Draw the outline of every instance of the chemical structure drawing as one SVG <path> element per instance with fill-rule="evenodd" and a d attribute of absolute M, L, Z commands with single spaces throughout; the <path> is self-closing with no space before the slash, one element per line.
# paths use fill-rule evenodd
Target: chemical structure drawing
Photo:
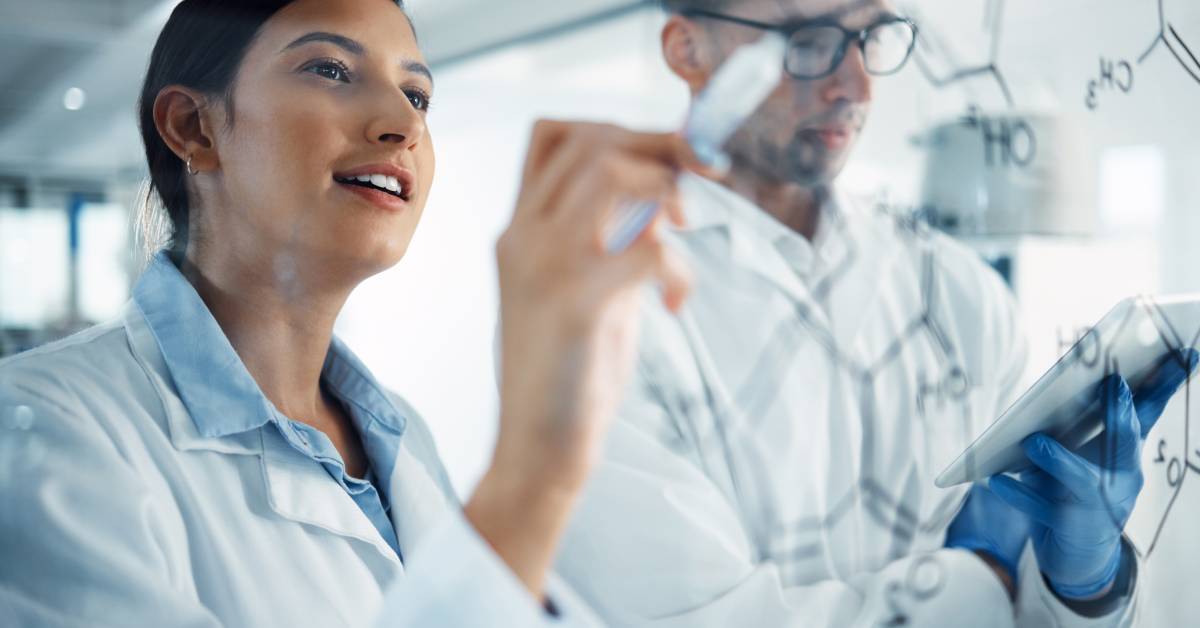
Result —
<path fill-rule="evenodd" d="M 735 484 L 746 492 L 776 473 L 768 449 L 757 449 L 753 435 L 766 429 L 765 416 L 792 385 L 788 372 L 804 351 L 816 348 L 853 386 L 863 427 L 864 452 L 880 439 L 868 426 L 885 419 L 893 402 L 880 399 L 880 385 L 898 370 L 910 368 L 905 355 L 918 350 L 931 350 L 936 357 L 914 376 L 912 405 L 914 421 L 939 421 L 942 429 L 961 427 L 961 440 L 970 443 L 979 427 L 973 393 L 978 385 L 958 352 L 939 306 L 941 285 L 937 280 L 939 261 L 930 242 L 934 231 L 921 215 L 881 202 L 875 211 L 893 220 L 897 233 L 920 252 L 920 307 L 912 310 L 905 323 L 896 324 L 894 338 L 868 357 L 846 351 L 819 323 L 819 304 L 837 291 L 847 268 L 868 251 L 851 249 L 830 274 L 840 280 L 824 283 L 816 302 L 795 301 L 792 319 L 774 326 L 751 371 L 755 374 L 734 391 L 727 408 L 705 414 L 704 406 L 713 400 L 697 399 L 676 406 L 689 405 L 685 420 L 697 423 L 677 431 L 707 436 L 698 439 L 713 457 L 733 455 L 737 470 Z M 887 531 L 900 559 L 915 540 L 947 526 L 957 511 L 958 499 L 948 499 L 932 510 L 914 508 L 907 488 L 865 471 L 847 492 L 830 501 L 820 514 L 791 519 L 765 507 L 750 518 L 772 522 L 774 528 L 755 537 L 761 554 L 779 567 L 783 581 L 798 585 L 808 581 L 814 564 L 832 560 L 829 544 L 832 533 L 857 513 L 864 515 L 869 525 Z M 1143 465 L 1147 484 L 1159 485 L 1170 495 L 1145 499 L 1137 511 L 1139 534 L 1130 534 L 1135 551 L 1145 559 L 1154 553 L 1187 476 L 1200 472 L 1200 439 L 1191 438 L 1192 389 L 1197 383 L 1189 381 L 1172 402 L 1171 410 L 1149 435 L 1145 444 Z M 1148 316 L 1155 325 L 1125 323 L 1107 338 L 1086 327 L 1059 331 L 1059 350 L 1100 381 L 1105 374 L 1122 373 L 1113 349 L 1127 334 L 1135 334 L 1140 343 L 1157 342 L 1164 355 L 1183 355 L 1183 349 L 1200 347 L 1200 330 L 1172 329 L 1166 318 Z M 942 591 L 944 573 L 935 558 L 917 555 L 913 573 L 884 585 L 888 612 L 879 626 L 908 626 L 917 607 Z M 1152 313 L 1156 305 L 1147 298 L 1137 305 L 1141 313 Z M 725 426 L 721 429 L 697 425 L 708 420 Z"/>
<path fill-rule="evenodd" d="M 1129 94 L 1134 90 L 1137 68 L 1146 63 L 1160 47 L 1165 47 L 1184 71 L 1194 81 L 1200 84 L 1200 40 L 1194 33 L 1198 30 L 1193 23 L 1185 26 L 1185 17 L 1191 3 L 1186 0 L 1153 0 L 1157 11 L 1157 31 L 1151 44 L 1135 59 L 1101 55 L 1099 59 L 1099 73 L 1087 81 L 1085 103 L 1089 110 L 1096 111 L 1100 106 L 1103 93 L 1114 93 Z M 1192 34 L 1190 43 L 1187 34 Z"/>
<path fill-rule="evenodd" d="M 1147 560 L 1154 552 L 1183 488 L 1185 479 L 1192 473 L 1200 474 L 1200 448 L 1196 448 L 1191 433 L 1192 407 L 1196 377 L 1191 377 L 1184 385 L 1160 421 L 1148 435 L 1144 446 L 1143 469 L 1150 491 L 1160 494 L 1160 499 L 1142 499 L 1127 530 L 1137 529 L 1146 533 L 1130 535 L 1135 550 Z M 1126 314 L 1114 332 L 1104 338 L 1093 328 L 1077 329 L 1073 339 L 1059 330 L 1059 351 L 1074 350 L 1065 354 L 1066 366 L 1085 370 L 1098 380 L 1108 375 L 1122 373 L 1113 351 L 1126 335 L 1134 334 L 1142 344 L 1155 344 L 1166 358 L 1179 361 L 1179 366 L 1186 369 L 1187 351 L 1200 349 L 1200 329 L 1187 335 L 1188 330 L 1178 330 L 1152 299 L 1143 297 Z M 1101 457 L 1107 456 L 1107 449 L 1101 447 Z"/>
<path fill-rule="evenodd" d="M 878 207 L 877 225 L 889 226 L 896 237 L 894 267 L 903 292 L 901 308 L 888 308 L 869 350 L 847 345 L 825 323 L 853 285 L 872 252 L 850 245 L 828 258 L 824 279 L 814 279 L 807 298 L 785 294 L 763 306 L 771 312 L 764 321 L 761 349 L 750 357 L 746 374 L 726 390 L 724 378 L 697 366 L 699 383 L 684 387 L 677 382 L 683 367 L 673 361 L 643 363 L 648 393 L 670 418 L 657 427 L 700 465 L 706 474 L 729 493 L 759 556 L 777 566 L 782 581 L 792 586 L 844 575 L 857 554 L 888 562 L 908 557 L 912 565 L 908 574 L 886 584 L 886 626 L 906 625 L 912 613 L 943 590 L 947 574 L 935 557 L 920 554 L 945 530 L 960 507 L 962 491 L 931 492 L 912 467 L 898 475 L 886 465 L 897 442 L 891 427 L 904 424 L 903 433 L 934 441 L 952 455 L 962 450 L 994 414 L 977 393 L 985 384 L 959 339 L 961 321 L 953 319 L 959 290 L 942 258 L 944 238 L 922 221 Z M 782 468 L 773 434 L 791 413 L 804 411 L 796 405 L 798 391 L 809 385 L 824 389 L 835 381 L 847 412 L 837 418 L 856 425 L 854 438 L 866 463 L 839 481 L 819 507 L 798 507 L 795 486 L 781 491 L 780 477 L 801 466 Z M 853 242 L 845 217 L 830 215 L 831 239 Z M 845 534 L 865 527 L 870 531 L 865 549 L 844 548 Z M 829 373 L 815 380 L 808 378 L 814 372 Z M 691 355 L 702 353 L 690 340 Z"/>
<path fill-rule="evenodd" d="M 1184 0 L 1158 0 L 1159 24 L 1159 32 L 1151 45 L 1138 59 L 1139 64 L 1144 63 L 1160 45 L 1165 45 L 1181 66 L 1196 82 L 1200 83 L 1200 61 L 1197 57 L 1200 47 L 1193 50 L 1193 46 L 1200 46 L 1200 41 L 1194 41 L 1191 47 L 1180 32 L 1186 30 L 1181 19 L 1172 19 L 1182 15 L 1183 9 L 1191 3 Z"/>
<path fill-rule="evenodd" d="M 971 106 L 960 122 L 965 126 L 980 133 L 984 149 L 985 163 L 988 168 L 1005 168 L 1009 167 L 1026 168 L 1033 164 L 1038 154 L 1038 140 L 1033 127 L 1028 120 L 1019 116 L 991 116 L 983 114 L 977 107 Z"/>
<path fill-rule="evenodd" d="M 1005 0 L 986 0 L 975 3 L 956 3 L 953 9 L 946 7 L 942 9 L 960 12 L 959 18 L 980 22 L 981 30 L 977 37 L 987 43 L 984 48 L 974 47 L 973 54 L 963 52 L 964 44 L 955 45 L 939 28 L 940 24 L 924 17 L 920 9 L 914 5 L 904 7 L 918 24 L 918 37 L 914 55 L 916 65 L 929 83 L 939 90 L 954 87 L 966 90 L 972 102 L 960 123 L 980 135 L 987 168 L 1032 168 L 1037 155 L 1038 141 L 1033 125 L 1026 118 L 1014 113 L 1000 115 L 988 113 L 975 91 L 979 78 L 990 79 L 1000 94 L 1007 109 L 1014 110 L 1017 104 L 1010 82 L 999 64 L 1005 14 Z"/>
<path fill-rule="evenodd" d="M 982 36 L 987 41 L 986 58 L 964 61 L 965 55 L 950 42 L 949 38 L 938 31 L 916 6 L 910 5 L 905 9 L 917 22 L 919 30 L 914 60 L 923 75 L 934 87 L 943 88 L 961 84 L 978 77 L 989 77 L 995 84 L 1009 108 L 1015 107 L 1016 103 L 1010 84 L 999 65 L 999 55 L 1003 32 L 1004 0 L 986 0 L 980 8 L 982 12 Z"/>

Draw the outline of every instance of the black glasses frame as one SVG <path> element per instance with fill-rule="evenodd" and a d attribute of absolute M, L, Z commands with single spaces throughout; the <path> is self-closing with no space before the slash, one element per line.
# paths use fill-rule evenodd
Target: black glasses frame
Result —
<path fill-rule="evenodd" d="M 843 39 L 836 52 L 829 67 L 824 73 L 813 75 L 798 75 L 785 66 L 785 71 L 794 78 L 801 80 L 816 80 L 832 75 L 844 60 L 851 41 L 855 41 L 864 55 L 870 33 L 875 29 L 899 23 L 907 25 L 912 31 L 912 39 L 903 61 L 893 70 L 885 72 L 875 72 L 868 69 L 868 73 L 877 76 L 887 76 L 900 72 L 911 57 L 917 43 L 918 27 L 912 20 L 896 15 L 888 15 L 860 30 L 848 29 L 832 18 L 821 18 L 810 20 L 799 20 L 778 24 L 771 24 L 700 9 L 687 9 L 679 12 L 682 16 L 704 18 L 727 22 L 762 30 L 780 33 L 790 42 L 795 33 L 814 27 L 830 27 L 838 29 L 843 33 Z"/>

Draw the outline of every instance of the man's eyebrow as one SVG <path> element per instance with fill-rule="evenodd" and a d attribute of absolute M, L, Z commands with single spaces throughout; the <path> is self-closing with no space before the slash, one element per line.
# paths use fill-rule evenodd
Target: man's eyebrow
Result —
<path fill-rule="evenodd" d="M 886 10 L 877 0 L 858 0 L 858 1 L 818 14 L 792 14 L 783 22 L 787 24 L 802 24 L 808 22 L 836 22 L 850 15 L 873 7 L 879 9 L 878 15 L 893 15 L 891 11 Z"/>
<path fill-rule="evenodd" d="M 312 32 L 300 37 L 285 47 L 281 52 L 293 49 L 305 44 L 315 42 L 327 42 L 339 47 L 354 55 L 359 56 L 363 55 L 365 51 L 364 46 L 358 42 L 350 38 L 333 33 L 325 32 Z"/>

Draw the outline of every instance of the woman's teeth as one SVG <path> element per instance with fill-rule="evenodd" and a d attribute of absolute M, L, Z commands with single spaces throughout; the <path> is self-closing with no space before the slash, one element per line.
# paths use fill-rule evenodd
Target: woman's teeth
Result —
<path fill-rule="evenodd" d="M 368 184 L 372 186 L 389 192 L 398 196 L 402 196 L 403 190 L 401 185 L 398 179 L 394 177 L 378 174 L 372 175 L 361 175 L 338 180 L 344 183 L 355 183 Z"/>

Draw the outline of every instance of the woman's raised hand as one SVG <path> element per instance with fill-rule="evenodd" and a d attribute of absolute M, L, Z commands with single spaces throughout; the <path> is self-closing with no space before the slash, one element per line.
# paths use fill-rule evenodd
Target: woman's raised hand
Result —
<path fill-rule="evenodd" d="M 658 230 L 663 219 L 681 226 L 684 221 L 676 183 L 680 170 L 691 170 L 709 176 L 680 135 L 637 133 L 609 125 L 542 121 L 534 129 L 514 218 L 497 245 L 501 302 L 500 432 L 493 463 L 466 509 L 468 517 L 532 591 L 538 592 L 573 502 L 595 460 L 604 434 L 628 384 L 637 349 L 639 311 L 646 281 L 657 281 L 667 308 L 678 309 L 689 291 L 689 274 L 682 260 L 660 240 Z M 605 235 L 620 205 L 640 199 L 661 202 L 659 218 L 627 250 L 617 253 L 606 252 Z"/>

